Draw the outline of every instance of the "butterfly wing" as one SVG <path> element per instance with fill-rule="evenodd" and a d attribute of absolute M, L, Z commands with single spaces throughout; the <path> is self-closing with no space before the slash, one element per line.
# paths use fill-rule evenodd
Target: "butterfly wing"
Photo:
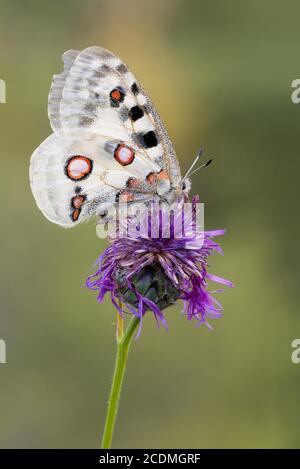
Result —
<path fill-rule="evenodd" d="M 139 83 L 123 62 L 109 51 L 99 47 L 91 47 L 81 52 L 68 50 L 63 56 L 65 66 L 62 74 L 54 76 L 49 96 L 48 114 L 54 133 L 33 153 L 30 174 L 33 192 L 39 207 L 50 220 L 63 226 L 72 226 L 89 217 L 102 204 L 109 202 L 113 203 L 121 199 L 137 200 L 165 192 L 172 186 L 177 187 L 181 178 L 177 157 L 161 121 L 152 103 Z M 69 177 L 73 170 L 79 174 L 78 179 Z"/>
<path fill-rule="evenodd" d="M 64 82 L 63 90 L 60 104 L 60 125 L 66 129 L 83 128 L 95 133 L 117 138 L 135 144 L 151 158 L 156 160 L 162 169 L 166 170 L 174 186 L 177 186 L 181 178 L 179 164 L 173 147 L 160 118 L 153 104 L 142 87 L 127 66 L 115 55 L 101 47 L 89 47 L 81 52 L 69 51 L 64 54 L 65 69 L 63 74 L 55 76 L 49 98 L 49 108 L 53 107 L 52 102 L 57 102 L 57 97 L 60 93 L 61 83 Z M 57 123 L 51 118 L 49 109 L 49 115 L 54 131 Z"/>
<path fill-rule="evenodd" d="M 61 129 L 61 124 L 60 105 L 61 103 L 63 90 L 65 86 L 67 78 L 70 72 L 70 70 L 76 58 L 80 52 L 75 50 L 69 50 L 63 54 L 62 58 L 64 63 L 64 69 L 62 73 L 54 76 L 52 82 L 49 94 L 48 105 L 48 115 L 53 131 Z"/>

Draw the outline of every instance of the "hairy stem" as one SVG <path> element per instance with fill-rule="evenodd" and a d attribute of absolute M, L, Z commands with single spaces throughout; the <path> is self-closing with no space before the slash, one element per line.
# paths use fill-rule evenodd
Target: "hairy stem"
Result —
<path fill-rule="evenodd" d="M 124 332 L 124 321 L 118 313 L 117 322 L 117 329 L 116 333 L 117 341 L 117 352 L 113 377 L 109 398 L 104 430 L 101 447 L 103 449 L 110 449 L 117 415 L 123 380 L 126 368 L 128 353 L 134 334 L 141 320 L 135 316 L 132 317 L 127 327 Z"/>

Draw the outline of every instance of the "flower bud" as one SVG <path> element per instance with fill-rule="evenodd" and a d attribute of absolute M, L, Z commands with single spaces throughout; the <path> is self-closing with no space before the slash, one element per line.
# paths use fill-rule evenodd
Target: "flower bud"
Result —
<path fill-rule="evenodd" d="M 118 286 L 117 290 L 121 298 L 125 302 L 137 308 L 138 306 L 138 296 L 136 292 L 154 303 L 162 310 L 175 303 L 180 295 L 179 289 L 175 288 L 173 284 L 159 263 L 155 263 L 150 266 L 146 266 L 138 273 L 132 276 L 129 283 L 126 280 L 126 268 L 119 268 L 115 274 L 115 280 Z"/>

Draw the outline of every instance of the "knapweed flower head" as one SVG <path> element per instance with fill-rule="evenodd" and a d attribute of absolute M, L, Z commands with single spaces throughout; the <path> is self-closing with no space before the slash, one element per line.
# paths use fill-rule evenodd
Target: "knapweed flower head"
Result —
<path fill-rule="evenodd" d="M 155 200 L 148 209 L 143 211 L 139 219 L 129 217 L 119 222 L 116 234 L 110 238 L 110 244 L 96 261 L 97 271 L 88 278 L 86 284 L 90 289 L 98 291 L 98 301 L 102 302 L 106 293 L 110 293 L 112 301 L 121 316 L 126 311 L 142 319 L 146 311 L 152 311 L 158 324 L 162 323 L 167 328 L 167 324 L 163 311 L 178 300 L 183 300 L 183 312 L 189 320 L 194 320 L 199 324 L 203 323 L 210 327 L 208 320 L 222 316 L 222 305 L 211 295 L 222 290 L 211 292 L 208 288 L 208 280 L 229 286 L 233 286 L 230 281 L 208 273 L 208 258 L 214 252 L 222 254 L 221 248 L 213 238 L 224 234 L 226 230 L 204 231 L 198 221 L 199 197 L 194 197 L 191 203 L 185 203 L 183 197 L 170 207 L 168 204 L 159 205 Z"/>

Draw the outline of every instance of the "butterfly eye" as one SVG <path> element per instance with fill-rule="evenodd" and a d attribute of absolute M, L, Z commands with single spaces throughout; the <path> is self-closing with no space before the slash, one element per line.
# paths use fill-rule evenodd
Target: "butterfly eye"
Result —
<path fill-rule="evenodd" d="M 182 184 L 182 190 L 184 191 L 186 188 L 186 184 L 184 181 Z"/>

